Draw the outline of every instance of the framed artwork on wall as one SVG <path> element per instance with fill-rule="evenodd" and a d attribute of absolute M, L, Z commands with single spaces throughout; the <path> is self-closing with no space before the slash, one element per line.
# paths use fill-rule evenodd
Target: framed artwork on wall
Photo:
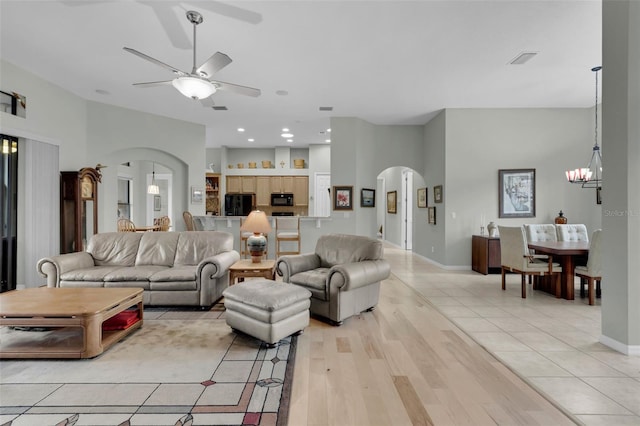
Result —
<path fill-rule="evenodd" d="M 417 207 L 420 208 L 426 208 L 428 204 L 427 200 L 428 194 L 427 188 L 423 188 L 419 188 L 417 191 Z"/>
<path fill-rule="evenodd" d="M 437 203 L 442 203 L 443 195 L 443 186 L 441 185 L 436 185 L 438 186 L 434 186 L 434 202 Z"/>
<path fill-rule="evenodd" d="M 154 211 L 160 211 L 161 209 L 161 196 L 159 195 L 154 195 Z"/>
<path fill-rule="evenodd" d="M 522 217 L 535 217 L 535 169 L 499 169 L 499 218 Z"/>
<path fill-rule="evenodd" d="M 428 223 L 431 224 L 435 225 L 436 223 L 436 207 L 434 206 L 428 208 Z"/>
<path fill-rule="evenodd" d="M 376 190 L 363 188 L 362 190 L 361 188 L 361 207 L 375 207 L 375 191 Z"/>
<path fill-rule="evenodd" d="M 353 186 L 334 186 L 333 189 L 334 198 L 333 201 L 334 206 L 334 210 L 353 210 Z"/>
<path fill-rule="evenodd" d="M 202 204 L 203 202 L 203 195 L 204 191 L 202 188 L 196 187 L 191 187 L 191 203 L 196 204 Z"/>
<path fill-rule="evenodd" d="M 387 192 L 387 213 L 393 214 L 397 213 L 397 191 L 391 191 Z"/>

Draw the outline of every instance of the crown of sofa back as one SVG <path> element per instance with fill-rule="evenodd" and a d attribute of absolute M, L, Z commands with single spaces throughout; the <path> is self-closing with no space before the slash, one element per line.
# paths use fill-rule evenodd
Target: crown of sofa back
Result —
<path fill-rule="evenodd" d="M 382 243 L 377 240 L 362 236 L 343 234 L 328 234 L 320 237 L 317 242 L 315 250 L 315 254 L 320 258 L 322 267 L 330 267 L 341 264 L 357 262 L 367 260 L 378 260 L 383 258 L 383 250 Z"/>
<path fill-rule="evenodd" d="M 121 232 L 103 233 L 92 236 L 86 251 L 92 255 L 96 266 L 128 266 L 151 265 L 165 266 L 182 265 L 196 265 L 202 260 L 220 253 L 233 250 L 233 237 L 231 233 L 220 231 L 189 231 L 185 232 L 149 232 L 141 233 Z"/>

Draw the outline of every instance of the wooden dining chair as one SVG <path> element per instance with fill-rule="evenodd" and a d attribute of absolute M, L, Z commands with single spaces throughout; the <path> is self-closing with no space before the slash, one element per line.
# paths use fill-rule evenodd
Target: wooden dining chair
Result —
<path fill-rule="evenodd" d="M 602 276 L 602 263 L 601 246 L 602 230 L 598 229 L 593 232 L 590 243 L 588 259 L 586 265 L 587 266 L 575 266 L 575 275 L 580 278 L 580 293 L 581 297 L 584 297 L 584 285 L 587 284 L 588 292 L 589 305 L 595 305 L 595 297 L 600 295 L 600 288 Z M 594 282 L 596 283 L 595 294 L 594 293 Z"/>
<path fill-rule="evenodd" d="M 125 218 L 119 218 L 117 224 L 117 231 L 120 232 L 136 232 L 136 228 L 134 223 L 130 220 Z"/>
<path fill-rule="evenodd" d="M 501 275 L 502 290 L 506 290 L 505 276 L 506 272 L 516 273 L 521 275 L 521 297 L 526 299 L 526 276 L 552 276 L 554 292 L 556 297 L 561 297 L 560 274 L 563 271 L 559 264 L 553 262 L 552 256 L 531 254 L 528 248 L 525 234 L 524 227 L 510 227 L 498 226 L 500 238 L 501 258 Z M 535 259 L 546 259 L 546 262 L 536 262 Z"/>
<path fill-rule="evenodd" d="M 170 227 L 170 218 L 167 216 L 162 216 L 154 219 L 154 226 L 160 227 L 156 230 L 158 231 L 165 232 L 169 231 Z"/>
<path fill-rule="evenodd" d="M 183 219 L 185 223 L 186 229 L 188 231 L 195 231 L 194 227 L 193 218 L 192 214 L 188 211 L 184 211 L 183 214 Z"/>

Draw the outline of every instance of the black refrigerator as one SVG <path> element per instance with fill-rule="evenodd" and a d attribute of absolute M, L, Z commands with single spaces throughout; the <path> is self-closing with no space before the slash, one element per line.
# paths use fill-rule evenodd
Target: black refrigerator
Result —
<path fill-rule="evenodd" d="M 253 209 L 255 204 L 255 194 L 225 194 L 225 216 L 248 216 Z"/>

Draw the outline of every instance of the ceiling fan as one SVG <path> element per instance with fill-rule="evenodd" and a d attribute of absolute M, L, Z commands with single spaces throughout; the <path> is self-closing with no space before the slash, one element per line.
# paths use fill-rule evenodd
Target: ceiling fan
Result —
<path fill-rule="evenodd" d="M 203 17 L 199 12 L 193 11 L 186 11 L 186 18 L 193 24 L 193 66 L 192 71 L 188 73 L 158 60 L 136 50 L 128 47 L 122 48 L 126 51 L 171 71 L 177 76 L 172 80 L 138 83 L 134 83 L 133 86 L 144 87 L 150 87 L 166 85 L 172 85 L 185 96 L 198 100 L 203 100 L 208 98 L 218 90 L 224 90 L 239 94 L 256 97 L 261 94 L 259 89 L 224 82 L 210 79 L 214 74 L 232 62 L 231 58 L 225 54 L 220 52 L 216 52 L 200 66 L 196 68 L 196 29 L 197 25 L 203 22 Z"/>

